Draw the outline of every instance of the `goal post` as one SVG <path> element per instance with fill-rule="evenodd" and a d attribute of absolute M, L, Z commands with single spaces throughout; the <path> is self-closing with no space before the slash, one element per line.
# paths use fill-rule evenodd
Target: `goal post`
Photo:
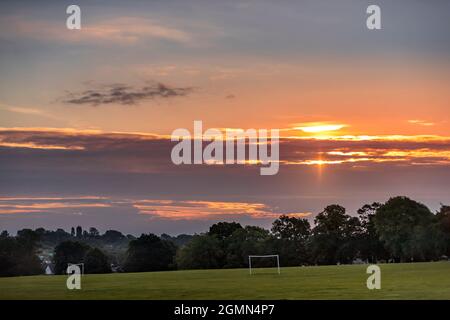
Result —
<path fill-rule="evenodd" d="M 250 255 L 248 256 L 249 266 L 249 272 L 251 276 L 252 274 L 252 258 L 276 258 L 277 266 L 277 271 L 279 275 L 280 273 L 280 268 L 279 259 L 279 255 L 277 254 L 275 255 Z"/>

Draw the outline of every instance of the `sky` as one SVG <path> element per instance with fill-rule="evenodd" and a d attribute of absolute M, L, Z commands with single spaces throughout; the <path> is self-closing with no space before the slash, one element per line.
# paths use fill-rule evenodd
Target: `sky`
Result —
<path fill-rule="evenodd" d="M 253 0 L 229 1 L 173 0 L 136 1 L 20 1 L 1 1 L 0 13 L 0 230 L 16 231 L 23 228 L 69 228 L 73 226 L 96 227 L 100 230 L 116 229 L 126 233 L 200 233 L 216 221 L 235 221 L 269 228 L 273 220 L 283 213 L 312 220 L 328 204 L 342 204 L 352 216 L 364 203 L 383 202 L 393 196 L 404 195 L 424 203 L 435 212 L 442 203 L 450 204 L 450 136 L 449 123 L 450 89 L 450 3 L 446 1 L 324 1 Z M 170 156 L 173 145 L 169 135 L 178 127 L 192 131 L 194 120 L 202 120 L 204 128 L 280 129 L 280 170 L 275 176 L 260 176 L 258 165 L 173 165 Z M 81 30 L 66 29 L 66 7 L 75 3 L 81 7 Z M 381 30 L 368 30 L 366 8 L 371 3 L 381 7 Z"/>

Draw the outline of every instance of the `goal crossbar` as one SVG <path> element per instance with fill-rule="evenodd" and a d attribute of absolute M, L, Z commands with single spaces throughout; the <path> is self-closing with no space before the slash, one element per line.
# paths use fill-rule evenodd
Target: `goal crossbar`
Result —
<path fill-rule="evenodd" d="M 250 255 L 248 256 L 249 262 L 249 272 L 251 276 L 252 274 L 252 270 L 251 259 L 254 258 L 275 258 L 276 256 L 277 266 L 277 271 L 279 275 L 280 273 L 280 268 L 279 259 L 279 255 Z"/>

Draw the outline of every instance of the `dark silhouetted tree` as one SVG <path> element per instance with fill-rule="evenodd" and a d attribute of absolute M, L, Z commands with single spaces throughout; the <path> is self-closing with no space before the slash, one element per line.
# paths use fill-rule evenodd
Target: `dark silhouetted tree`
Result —
<path fill-rule="evenodd" d="M 329 205 L 320 213 L 315 217 L 315 226 L 312 231 L 311 248 L 314 262 L 320 264 L 325 264 L 348 263 L 352 261 L 357 254 L 356 242 L 360 231 L 360 226 L 358 218 L 347 215 L 344 207 L 337 205 Z"/>
<path fill-rule="evenodd" d="M 110 265 L 107 257 L 100 249 L 96 248 L 92 248 L 85 253 L 84 260 L 84 267 L 86 273 L 96 274 L 105 273 L 110 273 L 111 271 Z"/>
<path fill-rule="evenodd" d="M 273 222 L 271 231 L 277 238 L 282 239 L 304 242 L 307 241 L 311 233 L 311 229 L 310 224 L 306 219 L 299 218 L 282 215 L 277 219 Z"/>
<path fill-rule="evenodd" d="M 82 238 L 82 228 L 81 226 L 77 226 L 76 229 L 76 237 L 78 238 Z"/>
<path fill-rule="evenodd" d="M 110 243 L 119 242 L 127 238 L 120 232 L 115 230 L 108 230 L 101 236 L 103 240 Z"/>
<path fill-rule="evenodd" d="M 135 240 L 130 241 L 125 264 L 124 269 L 127 272 L 136 272 L 155 271 L 166 270 L 174 268 L 174 259 L 176 251 L 176 247 L 172 242 L 161 239 L 152 233 L 147 235 L 143 234 Z"/>
<path fill-rule="evenodd" d="M 436 254 L 436 250 L 439 245 L 436 241 L 435 237 L 436 227 L 434 216 L 426 206 L 420 203 L 405 197 L 400 196 L 391 198 L 377 209 L 374 219 L 376 229 L 380 237 L 394 259 L 402 261 L 419 261 L 424 260 Z"/>
<path fill-rule="evenodd" d="M 243 228 L 242 227 L 239 223 L 233 222 L 218 222 L 220 223 L 213 224 L 210 228 L 208 234 L 214 236 L 216 236 L 219 240 L 223 240 L 232 235 L 235 230 Z"/>
<path fill-rule="evenodd" d="M 100 233 L 99 232 L 95 227 L 91 227 L 89 230 L 89 237 L 95 238 L 99 237 Z"/>
<path fill-rule="evenodd" d="M 361 226 L 362 231 L 358 245 L 358 250 L 359 248 L 361 258 L 370 262 L 374 263 L 381 259 L 385 260 L 389 258 L 389 254 L 385 248 L 383 242 L 379 240 L 379 235 L 375 227 L 374 216 L 375 218 L 376 211 L 382 204 L 375 202 L 371 204 L 366 204 L 357 211 L 359 218 Z"/>
<path fill-rule="evenodd" d="M 203 235 L 195 235 L 190 242 L 178 250 L 176 258 L 176 262 L 179 269 L 209 269 L 222 268 L 225 254 L 222 250 L 223 246 L 223 242 L 216 237 L 218 236 Z"/>
<path fill-rule="evenodd" d="M 225 255 L 225 265 L 222 267 L 229 268 L 248 267 L 248 256 L 251 255 L 266 254 L 271 253 L 267 245 L 267 240 L 270 239 L 270 235 L 269 231 L 259 227 L 253 226 L 248 226 L 236 229 L 226 240 L 226 244 L 224 253 Z"/>
<path fill-rule="evenodd" d="M 18 235 L 14 237 L 9 236 L 7 232 L 3 232 L 0 238 L 0 276 L 20 276 L 40 274 L 43 270 L 40 260 L 36 254 L 39 238 L 39 234 L 31 229 L 25 229 L 18 231 Z"/>
<path fill-rule="evenodd" d="M 439 211 L 436 216 L 441 230 L 443 234 L 442 245 L 443 248 L 442 252 L 449 257 L 450 257 L 450 206 L 445 205 L 441 205 L 441 207 Z"/>
<path fill-rule="evenodd" d="M 89 246 L 83 243 L 76 241 L 64 241 L 55 247 L 53 259 L 54 265 L 55 265 L 54 270 L 55 274 L 65 274 L 69 263 L 80 263 L 84 262 L 84 258 L 87 252 L 90 248 Z"/>
<path fill-rule="evenodd" d="M 305 219 L 283 215 L 276 219 L 273 223 L 271 231 L 275 238 L 270 241 L 270 246 L 272 247 L 272 251 L 278 253 L 280 256 L 280 262 L 284 265 L 291 266 L 304 264 L 308 263 L 310 256 L 308 244 L 311 233 L 311 227 L 309 222 Z"/>

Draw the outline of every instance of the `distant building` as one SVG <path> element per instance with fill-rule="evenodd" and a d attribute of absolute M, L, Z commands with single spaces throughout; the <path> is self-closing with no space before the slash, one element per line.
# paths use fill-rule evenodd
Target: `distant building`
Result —
<path fill-rule="evenodd" d="M 45 275 L 54 275 L 54 265 L 52 263 L 46 262 L 45 269 Z"/>

